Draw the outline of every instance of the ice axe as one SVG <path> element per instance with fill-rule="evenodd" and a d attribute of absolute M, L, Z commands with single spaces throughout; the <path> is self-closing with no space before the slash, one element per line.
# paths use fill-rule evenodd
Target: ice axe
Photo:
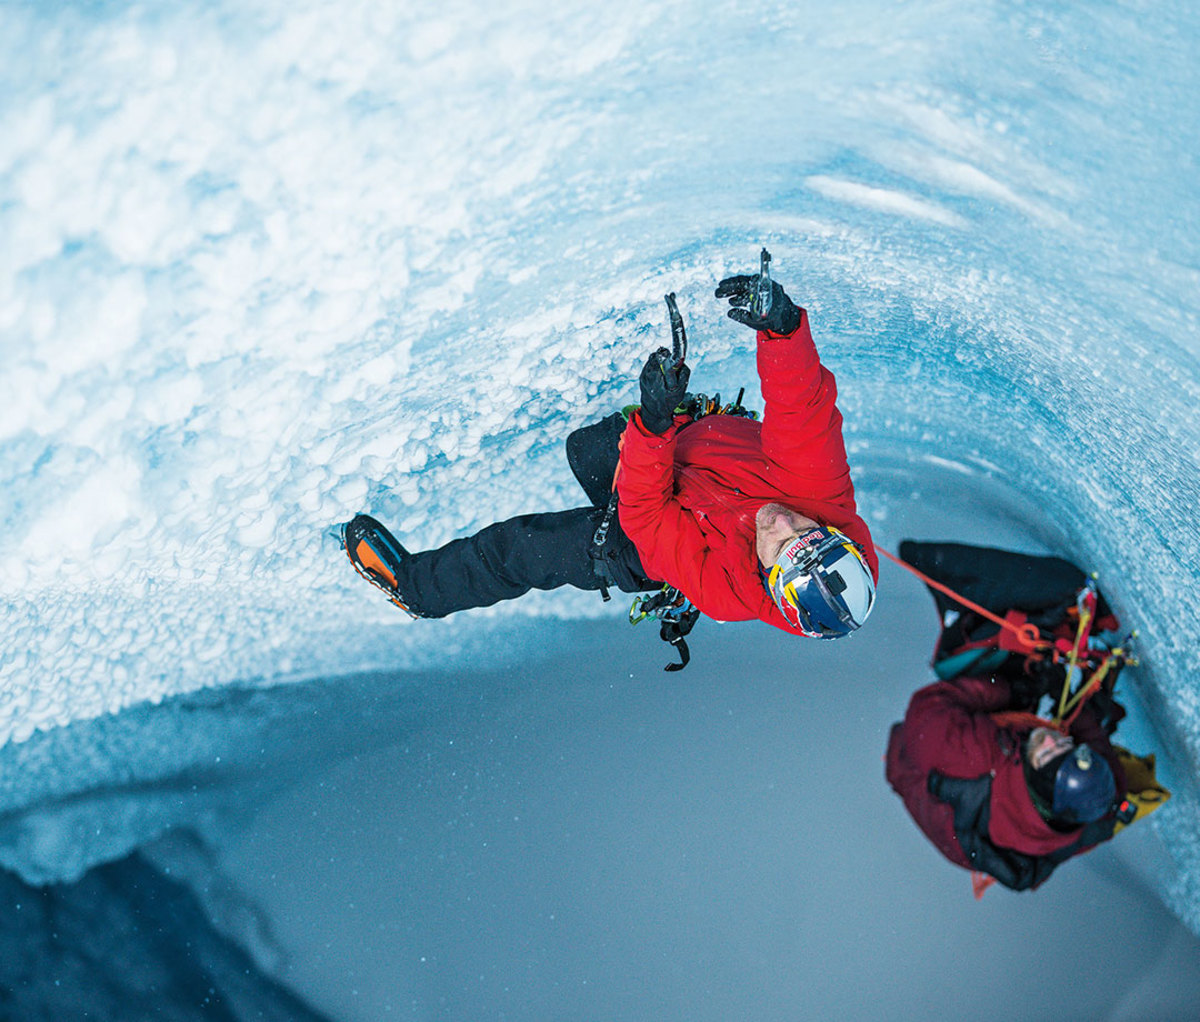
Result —
<path fill-rule="evenodd" d="M 667 312 L 671 318 L 671 351 L 661 348 L 653 354 L 659 361 L 659 367 L 666 378 L 668 362 L 677 374 L 688 356 L 688 331 L 684 330 L 682 317 L 679 313 L 679 308 L 674 300 L 674 290 L 670 294 L 664 295 L 667 305 Z"/>
<path fill-rule="evenodd" d="M 684 364 L 687 352 L 687 344 L 686 333 L 682 317 L 676 303 L 676 296 L 674 292 L 664 295 L 668 309 L 672 335 L 672 349 L 668 350 L 665 346 L 658 348 L 655 355 L 665 378 L 666 367 L 669 363 L 677 373 Z"/>
<path fill-rule="evenodd" d="M 672 348 L 671 357 L 677 369 L 685 362 L 687 353 L 687 344 L 686 333 L 682 317 L 676 303 L 676 294 L 672 292 L 664 296 L 668 309 L 672 335 Z"/>
<path fill-rule="evenodd" d="M 771 254 L 763 247 L 760 254 L 760 273 L 755 285 L 755 292 L 751 305 L 751 311 L 756 317 L 764 318 L 770 313 L 773 299 L 773 290 L 770 270 Z"/>

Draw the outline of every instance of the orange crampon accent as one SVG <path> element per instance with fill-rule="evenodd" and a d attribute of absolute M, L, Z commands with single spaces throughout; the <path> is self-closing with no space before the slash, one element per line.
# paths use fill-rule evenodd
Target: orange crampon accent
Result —
<path fill-rule="evenodd" d="M 390 602 L 414 618 L 421 617 L 405 601 L 400 593 L 395 564 L 407 553 L 394 539 L 380 523 L 365 515 L 359 515 L 342 527 L 342 541 L 346 553 L 357 573 L 385 594 Z"/>
<path fill-rule="evenodd" d="M 379 577 L 390 587 L 394 589 L 397 585 L 397 581 L 394 575 L 372 547 L 365 540 L 358 543 L 351 559 L 360 572 L 370 572 Z"/>

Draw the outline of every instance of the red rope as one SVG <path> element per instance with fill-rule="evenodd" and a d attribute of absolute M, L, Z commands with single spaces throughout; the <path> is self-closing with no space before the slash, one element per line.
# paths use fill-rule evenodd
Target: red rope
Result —
<path fill-rule="evenodd" d="M 964 607 L 1014 633 L 1017 641 L 1023 648 L 1030 652 L 1040 649 L 1048 648 L 1051 644 L 1044 642 L 1036 626 L 1028 623 L 1019 626 L 997 615 L 983 607 L 963 597 L 949 587 L 931 578 L 901 559 L 880 546 L 875 545 L 877 552 L 911 573 L 927 585 L 943 593 Z"/>
<path fill-rule="evenodd" d="M 998 727 L 1031 731 L 1039 727 L 1049 727 L 1066 733 L 1066 728 L 1053 720 L 1044 718 L 1030 711 L 1014 710 L 992 712 L 989 716 Z"/>
<path fill-rule="evenodd" d="M 1028 623 L 1019 626 L 966 599 L 949 587 L 931 578 L 876 544 L 877 552 L 911 573 L 927 585 L 943 593 L 964 607 L 1013 632 L 1018 642 L 1029 652 L 1053 648 L 1053 644 L 1042 639 L 1037 627 Z M 1063 720 L 1047 720 L 1031 713 L 1010 711 L 992 714 L 993 719 L 1001 726 L 1048 726 L 1067 733 L 1086 701 L 1099 690 L 1108 672 L 1111 657 L 1105 656 L 1079 693 L 1072 712 Z M 1084 639 L 1077 637 L 1075 647 L 1077 654 L 1081 645 L 1087 647 Z"/>

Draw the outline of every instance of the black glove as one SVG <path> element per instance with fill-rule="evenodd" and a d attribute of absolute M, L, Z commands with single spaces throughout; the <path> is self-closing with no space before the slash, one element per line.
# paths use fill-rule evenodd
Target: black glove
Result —
<path fill-rule="evenodd" d="M 750 308 L 759 279 L 759 275 L 739 275 L 722 279 L 714 293 L 717 298 L 728 298 L 732 307 L 727 314 L 732 320 L 757 330 L 764 330 L 783 335 L 791 334 L 800 324 L 800 311 L 787 295 L 779 283 L 772 281 L 772 297 L 771 308 L 766 316 L 756 316 Z"/>
<path fill-rule="evenodd" d="M 672 424 L 675 410 L 684 400 L 691 371 L 685 363 L 674 361 L 671 352 L 664 348 L 660 348 L 649 356 L 640 377 L 642 424 L 651 432 L 658 435 L 664 434 Z"/>

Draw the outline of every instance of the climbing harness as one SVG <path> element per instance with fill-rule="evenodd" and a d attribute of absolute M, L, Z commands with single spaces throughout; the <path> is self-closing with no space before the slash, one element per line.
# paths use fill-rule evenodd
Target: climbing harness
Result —
<path fill-rule="evenodd" d="M 615 487 L 610 496 L 600 522 L 595 530 L 588 555 L 593 559 L 593 569 L 600 581 L 600 590 L 603 602 L 608 602 L 611 598 L 608 588 L 614 584 L 614 579 L 605 557 L 605 546 L 612 523 L 617 511 L 618 501 L 618 494 Z"/>
<path fill-rule="evenodd" d="M 1027 667 L 1035 660 L 1065 665 L 1064 683 L 1056 703 L 1056 711 L 1049 720 L 1025 713 L 1019 714 L 1066 733 L 1088 699 L 1106 686 L 1111 694 L 1121 667 L 1138 665 L 1130 650 L 1137 633 L 1133 632 L 1115 646 L 1092 634 L 1099 598 L 1095 574 L 1087 579 L 1071 610 L 1078 617 L 1075 638 L 1047 638 L 1021 611 L 1010 610 L 1002 617 L 967 599 L 948 586 L 931 578 L 883 548 L 876 546 L 879 553 L 965 608 L 998 625 L 1001 630 L 992 642 L 981 647 L 1003 655 L 995 659 L 985 659 L 973 666 L 988 669 L 998 668 L 1009 653 L 1025 654 Z M 1013 721 L 1017 715 L 1006 713 L 998 716 Z M 970 651 L 978 655 L 978 647 Z"/>
<path fill-rule="evenodd" d="M 1133 632 L 1115 646 L 1091 635 L 1099 597 L 1093 575 L 1078 595 L 1075 607 L 1078 618 L 1075 640 L 1058 639 L 1054 649 L 1060 660 L 1065 657 L 1066 673 L 1053 720 L 1057 726 L 1068 730 L 1087 700 L 1106 687 L 1110 693 L 1115 685 L 1117 673 L 1126 665 L 1137 666 L 1137 661 L 1132 652 L 1132 645 L 1137 633 Z"/>

